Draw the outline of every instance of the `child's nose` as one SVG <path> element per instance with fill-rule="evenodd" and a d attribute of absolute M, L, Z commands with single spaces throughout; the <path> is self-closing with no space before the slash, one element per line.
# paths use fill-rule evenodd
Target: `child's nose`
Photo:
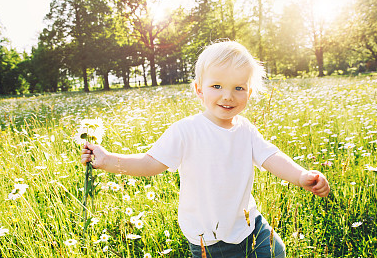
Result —
<path fill-rule="evenodd" d="M 224 90 L 223 93 L 223 99 L 226 100 L 232 100 L 233 98 L 233 94 L 231 90 Z"/>

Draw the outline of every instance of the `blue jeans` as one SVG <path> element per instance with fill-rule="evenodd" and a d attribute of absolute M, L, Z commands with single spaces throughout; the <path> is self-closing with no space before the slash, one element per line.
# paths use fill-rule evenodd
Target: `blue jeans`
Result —
<path fill-rule="evenodd" d="M 272 229 L 268 223 L 262 215 L 258 213 L 255 219 L 255 229 L 248 237 L 238 244 L 230 244 L 220 241 L 213 245 L 205 246 L 207 258 L 282 258 L 286 257 L 285 250 L 285 246 L 279 235 L 274 230 L 273 235 L 273 244 L 271 249 L 270 242 L 270 235 Z M 190 249 L 192 254 L 192 258 L 201 258 L 201 247 L 193 244 L 189 242 Z M 255 240 L 255 244 L 253 249 L 253 237 Z"/>

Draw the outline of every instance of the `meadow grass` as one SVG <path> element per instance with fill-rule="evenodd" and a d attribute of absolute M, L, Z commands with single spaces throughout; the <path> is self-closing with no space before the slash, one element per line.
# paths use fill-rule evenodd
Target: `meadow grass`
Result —
<path fill-rule="evenodd" d="M 82 119 L 100 117 L 104 122 L 107 132 L 101 144 L 111 152 L 128 153 L 145 152 L 173 122 L 203 110 L 199 101 L 188 85 L 77 94 L 68 93 L 0 100 L 0 185 L 0 257 L 190 257 L 188 245 L 177 224 L 177 211 L 179 192 L 179 174 L 168 172 L 149 178 L 135 178 L 95 170 L 98 193 L 88 208 L 88 215 L 92 223 L 83 235 L 82 203 L 85 168 L 79 161 L 81 147 L 72 140 Z M 253 192 L 259 209 L 285 242 L 288 257 L 377 257 L 377 194 L 376 185 L 377 163 L 377 81 L 374 77 L 358 78 L 333 78 L 267 81 L 267 92 L 257 100 L 252 100 L 242 114 L 257 126 L 264 137 L 275 144 L 302 166 L 320 171 L 326 175 L 331 185 L 331 192 L 328 198 L 320 198 L 295 186 L 282 181 L 265 171 L 256 170 L 256 176 Z M 27 191 L 16 199 L 10 196 L 16 184 L 28 185 Z"/>

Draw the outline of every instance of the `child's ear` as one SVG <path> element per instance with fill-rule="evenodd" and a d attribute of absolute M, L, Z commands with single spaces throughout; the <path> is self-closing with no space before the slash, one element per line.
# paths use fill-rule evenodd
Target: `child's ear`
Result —
<path fill-rule="evenodd" d="M 249 88 L 248 99 L 250 99 L 252 92 L 252 88 Z"/>
<path fill-rule="evenodd" d="M 203 96 L 202 87 L 200 86 L 195 82 L 195 91 L 199 98 L 202 99 L 203 99 Z"/>

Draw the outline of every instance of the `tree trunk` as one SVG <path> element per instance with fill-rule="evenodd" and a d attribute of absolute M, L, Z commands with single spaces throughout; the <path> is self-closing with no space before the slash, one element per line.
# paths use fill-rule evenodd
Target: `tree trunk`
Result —
<path fill-rule="evenodd" d="M 147 81 L 146 70 L 145 65 L 146 64 L 142 63 L 143 72 L 144 86 L 148 86 Z"/>
<path fill-rule="evenodd" d="M 103 74 L 104 84 L 104 89 L 105 91 L 109 91 L 110 89 L 108 76 L 108 72 L 106 72 Z"/>
<path fill-rule="evenodd" d="M 124 85 L 124 89 L 130 89 L 129 78 L 129 68 L 125 68 L 125 70 L 122 70 L 122 74 Z"/>
<path fill-rule="evenodd" d="M 151 71 L 152 86 L 156 86 L 158 85 L 157 82 L 156 73 L 155 60 L 155 56 L 154 49 L 152 49 L 152 53 L 149 55 L 149 59 Z"/>
<path fill-rule="evenodd" d="M 319 77 L 323 77 L 324 76 L 323 67 L 323 49 L 322 47 L 318 47 L 315 52 L 315 54 L 318 66 L 319 76 Z"/>
<path fill-rule="evenodd" d="M 83 74 L 84 84 L 84 90 L 85 92 L 89 92 L 88 80 L 87 71 L 86 67 L 84 65 L 82 69 Z"/>

